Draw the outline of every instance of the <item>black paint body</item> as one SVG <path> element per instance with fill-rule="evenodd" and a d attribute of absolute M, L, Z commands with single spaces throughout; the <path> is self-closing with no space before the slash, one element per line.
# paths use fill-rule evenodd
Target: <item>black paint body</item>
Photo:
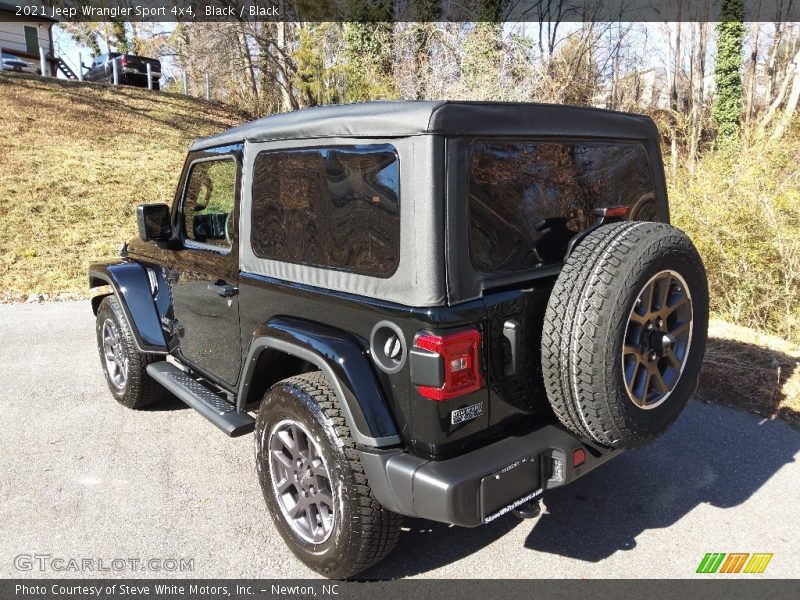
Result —
<path fill-rule="evenodd" d="M 561 263 L 522 274 L 484 274 L 478 282 L 469 263 L 466 235 L 468 216 L 464 208 L 466 158 L 470 140 L 458 135 L 442 143 L 443 161 L 447 165 L 441 210 L 447 213 L 446 254 L 439 259 L 447 264 L 448 281 L 452 288 L 474 295 L 476 299 L 439 306 L 418 308 L 266 277 L 240 271 L 238 258 L 241 173 L 244 145 L 238 144 L 189 152 L 172 209 L 173 238 L 165 242 L 132 240 L 123 259 L 91 266 L 91 285 L 110 284 L 121 298 L 142 350 L 172 353 L 197 373 L 238 399 L 239 410 L 260 400 L 266 386 L 277 381 L 278 374 L 296 374 L 276 362 L 258 363 L 250 351 L 255 340 L 267 335 L 304 348 L 329 367 L 346 395 L 356 405 L 352 412 L 356 427 L 368 437 L 394 439 L 412 455 L 433 460 L 446 459 L 510 435 L 523 434 L 556 421 L 546 399 L 540 364 L 540 343 L 542 322 L 550 292 Z M 484 384 L 479 391 L 439 403 L 420 396 L 412 382 L 408 360 L 398 372 L 389 375 L 376 367 L 369 354 L 369 337 L 375 324 L 386 319 L 400 327 L 409 346 L 420 331 L 441 331 L 468 326 L 481 330 L 480 369 Z M 191 161 L 225 155 L 234 157 L 239 166 L 235 211 L 237 222 L 228 252 L 197 247 L 180 234 L 179 206 Z M 657 206 L 663 220 L 667 219 L 666 193 L 657 142 L 644 140 L 650 160 Z M 451 424 L 451 411 L 483 403 L 481 415 L 456 425 Z M 147 269 L 152 269 L 157 285 L 153 300 Z M 294 364 L 295 371 L 314 367 L 303 360 Z M 218 290 L 223 284 L 236 292 L 223 297 Z"/>

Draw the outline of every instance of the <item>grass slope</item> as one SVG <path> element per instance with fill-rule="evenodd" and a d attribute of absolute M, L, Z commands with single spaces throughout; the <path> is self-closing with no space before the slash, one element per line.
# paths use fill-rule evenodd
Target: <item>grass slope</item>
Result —
<path fill-rule="evenodd" d="M 175 94 L 155 93 L 140 89 L 72 82 L 0 72 L 0 268 L 0 299 L 21 299 L 30 294 L 86 296 L 86 268 L 91 259 L 116 254 L 121 242 L 135 235 L 135 205 L 147 202 L 171 202 L 188 145 L 192 140 L 241 123 L 244 117 L 221 105 Z"/>

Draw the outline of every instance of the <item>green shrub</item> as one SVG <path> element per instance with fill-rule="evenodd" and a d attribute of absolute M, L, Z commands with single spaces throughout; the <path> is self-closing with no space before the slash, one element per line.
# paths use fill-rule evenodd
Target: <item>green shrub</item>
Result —
<path fill-rule="evenodd" d="M 728 153 L 713 152 L 703 157 L 694 176 L 681 169 L 670 185 L 670 200 L 673 223 L 687 232 L 698 247 L 708 272 L 713 312 L 722 319 L 776 334 L 796 342 L 800 341 L 800 173 L 796 165 L 800 150 L 800 129 L 795 129 L 777 145 L 759 141 L 732 158 Z"/>

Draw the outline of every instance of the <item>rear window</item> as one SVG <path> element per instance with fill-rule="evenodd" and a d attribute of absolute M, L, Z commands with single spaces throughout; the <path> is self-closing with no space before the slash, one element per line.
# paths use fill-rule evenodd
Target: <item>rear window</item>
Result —
<path fill-rule="evenodd" d="M 630 206 L 654 197 L 647 152 L 639 143 L 597 142 L 480 141 L 471 144 L 468 188 L 470 257 L 473 267 L 480 272 L 512 272 L 560 262 L 563 258 L 569 241 L 576 233 L 591 226 L 595 220 L 594 209 L 603 207 Z"/>
<path fill-rule="evenodd" d="M 251 243 L 255 256 L 286 262 L 349 271 L 361 274 L 388 277 L 396 270 L 399 260 L 400 230 L 399 199 L 399 161 L 393 145 L 370 145 L 261 152 L 255 159 L 253 179 Z"/>

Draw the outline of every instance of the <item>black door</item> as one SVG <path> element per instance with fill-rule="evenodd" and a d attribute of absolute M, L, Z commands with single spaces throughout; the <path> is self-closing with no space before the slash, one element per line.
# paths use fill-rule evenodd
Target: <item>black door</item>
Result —
<path fill-rule="evenodd" d="M 172 276 L 173 308 L 179 340 L 179 352 L 182 359 L 212 377 L 232 387 L 237 383 L 241 364 L 238 293 L 238 254 L 237 237 L 238 225 L 236 217 L 240 165 L 236 154 L 197 159 L 190 166 L 178 212 L 178 228 L 180 233 L 182 248 L 174 253 Z"/>

